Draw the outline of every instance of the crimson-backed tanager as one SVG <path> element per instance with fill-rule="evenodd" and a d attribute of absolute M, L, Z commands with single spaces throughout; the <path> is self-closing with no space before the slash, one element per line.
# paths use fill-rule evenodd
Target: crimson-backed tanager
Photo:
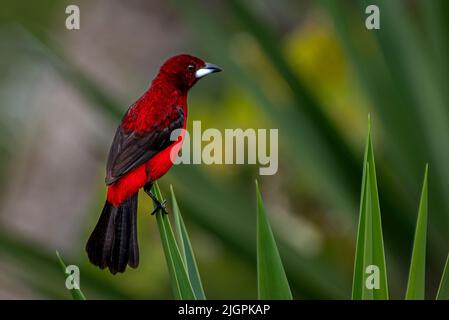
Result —
<path fill-rule="evenodd" d="M 90 262 L 102 269 L 108 267 L 111 273 L 124 272 L 127 265 L 136 269 L 139 263 L 139 255 L 137 237 L 137 206 L 138 192 L 142 187 L 155 203 L 155 211 L 160 210 L 166 213 L 165 203 L 161 203 L 156 199 L 151 190 L 153 183 L 165 174 L 173 165 L 171 154 L 180 150 L 182 138 L 173 141 L 169 138 L 175 129 L 186 129 L 187 109 L 187 95 L 189 90 L 199 79 L 208 74 L 221 71 L 221 68 L 190 55 L 182 54 L 168 59 L 162 66 L 146 92 L 133 104 L 129 108 L 116 131 L 109 153 L 106 172 L 107 199 L 98 222 L 87 243 L 86 248 Z"/>

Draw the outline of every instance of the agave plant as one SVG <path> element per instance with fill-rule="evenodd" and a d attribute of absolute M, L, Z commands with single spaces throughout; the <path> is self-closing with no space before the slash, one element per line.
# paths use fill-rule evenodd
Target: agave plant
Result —
<path fill-rule="evenodd" d="M 373 146 L 371 135 L 371 122 L 369 121 L 364 160 L 359 219 L 353 279 L 352 299 L 375 299 L 384 300 L 389 298 L 387 275 L 382 230 L 381 216 L 378 192 Z M 427 222 L 428 210 L 428 165 L 426 165 L 424 175 L 420 201 L 419 203 L 417 220 L 409 273 L 405 299 L 425 299 L 425 281 Z M 436 298 L 441 299 L 448 298 L 447 292 L 448 288 L 447 277 L 447 262 Z M 367 271 L 373 265 L 376 269 L 378 280 L 378 288 L 372 288 L 366 285 Z"/>
<path fill-rule="evenodd" d="M 353 278 L 352 299 L 387 300 L 389 296 L 380 207 L 377 184 L 375 162 L 371 132 L 371 123 L 369 119 L 364 159 L 359 218 Z M 170 275 L 173 294 L 176 299 L 206 299 L 192 246 L 172 186 L 170 186 L 176 233 L 167 215 L 160 212 L 156 213 L 156 217 L 167 265 Z M 259 188 L 256 180 L 257 218 L 257 264 L 258 298 L 263 300 L 274 299 L 288 300 L 293 298 L 279 251 L 268 219 Z M 425 299 L 425 279 L 428 191 L 428 165 L 426 165 L 418 210 L 418 214 L 406 294 L 405 299 Z M 448 262 L 446 262 L 436 299 L 449 299 L 449 273 Z M 367 286 L 367 278 L 374 269 L 377 284 L 373 287 Z M 72 295 L 74 299 L 84 299 L 83 293 L 78 289 L 72 289 Z M 159 201 L 164 201 L 158 185 L 155 184 L 155 194 Z M 58 259 L 65 273 L 65 265 L 57 252 Z"/>

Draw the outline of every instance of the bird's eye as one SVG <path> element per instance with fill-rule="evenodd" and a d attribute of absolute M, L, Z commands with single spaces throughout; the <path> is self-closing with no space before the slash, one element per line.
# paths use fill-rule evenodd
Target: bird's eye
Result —
<path fill-rule="evenodd" d="M 190 66 L 189 64 L 187 68 L 189 72 L 190 70 L 191 72 L 195 70 L 195 66 L 193 64 L 190 64 Z"/>

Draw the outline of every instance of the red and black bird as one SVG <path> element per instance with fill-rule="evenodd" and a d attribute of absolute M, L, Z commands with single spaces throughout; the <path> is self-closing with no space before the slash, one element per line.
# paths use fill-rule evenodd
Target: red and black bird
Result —
<path fill-rule="evenodd" d="M 182 135 L 175 141 L 170 139 L 172 132 L 177 129 L 185 129 L 187 116 L 187 95 L 190 88 L 201 78 L 211 73 L 220 72 L 221 68 L 190 55 L 182 54 L 168 59 L 162 66 L 146 92 L 128 109 L 116 131 L 109 153 L 106 172 L 107 199 L 97 224 L 87 242 L 86 249 L 90 262 L 102 269 L 108 267 L 111 273 L 124 272 L 127 265 L 136 269 L 139 263 L 139 254 L 137 238 L 137 206 L 138 192 L 142 187 L 155 203 L 154 214 L 158 209 L 166 212 L 165 203 L 161 203 L 156 199 L 151 190 L 153 183 L 161 177 L 172 167 L 173 163 L 170 155 L 179 151 L 182 143 Z"/>

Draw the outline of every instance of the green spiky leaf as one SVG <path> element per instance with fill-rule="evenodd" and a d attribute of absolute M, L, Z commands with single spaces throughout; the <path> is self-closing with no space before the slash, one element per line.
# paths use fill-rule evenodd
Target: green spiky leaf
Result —
<path fill-rule="evenodd" d="M 420 201 L 413 248 L 408 282 L 406 295 L 406 299 L 411 300 L 425 299 L 425 274 L 426 252 L 427 222 L 428 210 L 427 211 L 428 195 L 427 187 L 428 173 L 428 165 L 426 165 Z"/>
<path fill-rule="evenodd" d="M 440 283 L 436 298 L 438 300 L 449 300 L 449 255 L 448 255 L 443 273 Z"/>
<path fill-rule="evenodd" d="M 203 288 L 193 249 L 190 240 L 189 236 L 180 211 L 175 195 L 174 191 L 172 186 L 170 186 L 172 201 L 173 213 L 175 218 L 176 230 L 178 235 L 180 250 L 182 255 L 183 261 L 186 267 L 191 284 L 195 295 L 197 299 L 204 300 L 206 299 Z"/>
<path fill-rule="evenodd" d="M 257 204 L 257 263 L 258 285 L 258 298 L 262 300 L 272 300 L 276 299 L 281 300 L 291 300 L 292 296 L 290 288 L 276 243 L 268 220 L 259 189 L 257 181 L 256 182 Z"/>
<path fill-rule="evenodd" d="M 176 299 L 185 300 L 189 300 L 196 299 L 189 277 L 180 252 L 169 220 L 166 214 L 159 211 L 155 214 L 156 216 L 164 252 L 171 280 L 172 288 Z M 156 182 L 154 186 L 154 192 L 158 201 L 162 202 L 163 198 L 160 190 Z"/>
<path fill-rule="evenodd" d="M 369 120 L 369 125 L 365 149 L 364 164 L 360 205 L 359 220 L 354 268 L 353 282 L 352 299 L 356 300 L 365 299 L 388 299 L 388 288 L 384 248 L 382 231 L 380 207 L 378 193 L 374 155 L 371 137 L 371 126 Z"/>

